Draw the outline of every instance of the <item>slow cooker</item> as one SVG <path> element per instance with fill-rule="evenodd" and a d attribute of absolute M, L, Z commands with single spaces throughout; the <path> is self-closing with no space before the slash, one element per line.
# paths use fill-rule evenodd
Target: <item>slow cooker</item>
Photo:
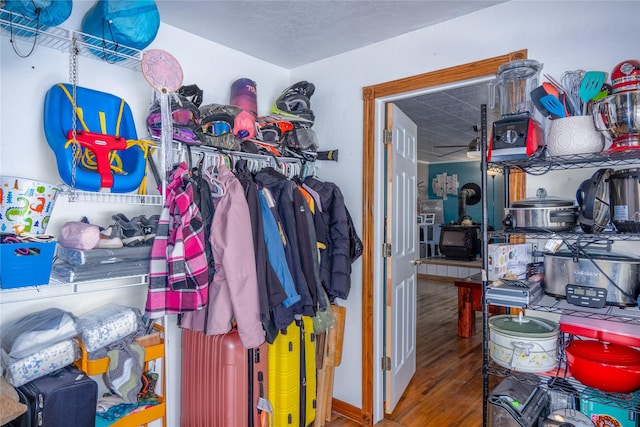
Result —
<path fill-rule="evenodd" d="M 528 373 L 545 372 L 556 368 L 558 364 L 557 340 L 559 333 L 559 327 L 558 323 L 542 318 L 520 315 L 501 315 L 493 316 L 489 319 L 490 337 L 489 348 L 491 358 L 499 365 L 505 368 Z"/>
<path fill-rule="evenodd" d="M 554 253 L 544 253 L 544 260 L 545 282 L 544 292 L 555 297 L 566 298 L 567 285 L 571 284 L 589 288 L 606 290 L 606 304 L 618 306 L 633 306 L 637 304 L 636 299 L 640 291 L 640 257 L 628 254 L 601 250 L 589 250 L 586 255 L 576 256 L 568 251 L 561 251 Z"/>

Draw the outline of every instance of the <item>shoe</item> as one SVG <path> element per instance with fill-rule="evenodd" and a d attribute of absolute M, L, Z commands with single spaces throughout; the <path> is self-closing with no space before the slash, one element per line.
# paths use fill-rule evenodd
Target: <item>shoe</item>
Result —
<path fill-rule="evenodd" d="M 140 227 L 144 235 L 144 244 L 152 244 L 153 240 L 156 236 L 158 225 L 159 215 L 153 215 L 148 218 L 143 215 L 138 217 L 133 218 L 132 221 L 137 223 Z"/>
<path fill-rule="evenodd" d="M 97 249 L 115 249 L 123 247 L 123 243 L 121 238 L 121 234 L 117 228 L 118 227 L 111 226 L 106 229 L 104 227 L 98 226 L 100 233 L 100 239 L 94 248 Z M 83 216 L 80 221 L 81 223 L 91 224 L 87 217 Z"/>
<path fill-rule="evenodd" d="M 100 233 L 100 239 L 95 248 L 108 249 L 112 249 L 123 248 L 124 244 L 121 237 L 121 233 L 119 227 L 114 224 L 106 229 L 102 229 Z"/>
<path fill-rule="evenodd" d="M 140 226 L 136 223 L 127 219 L 127 217 L 120 213 L 119 213 L 112 216 L 112 219 L 115 221 L 114 226 L 118 226 L 120 230 L 121 236 L 122 241 L 124 246 L 137 246 L 145 242 L 144 235 L 142 231 Z"/>

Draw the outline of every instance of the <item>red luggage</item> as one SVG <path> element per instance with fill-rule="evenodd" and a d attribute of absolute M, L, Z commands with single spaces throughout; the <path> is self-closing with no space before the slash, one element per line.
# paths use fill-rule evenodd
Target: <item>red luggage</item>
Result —
<path fill-rule="evenodd" d="M 182 329 L 181 425 L 185 427 L 220 427 L 239 426 L 260 427 L 263 414 L 257 407 L 259 398 L 267 398 L 267 356 L 268 350 L 266 342 L 258 348 L 249 350 L 242 346 L 237 330 L 221 335 L 206 335 L 201 332 Z"/>

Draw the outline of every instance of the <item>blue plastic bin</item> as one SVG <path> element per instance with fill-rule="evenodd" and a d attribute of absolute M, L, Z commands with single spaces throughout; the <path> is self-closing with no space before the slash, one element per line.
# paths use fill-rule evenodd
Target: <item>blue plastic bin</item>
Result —
<path fill-rule="evenodd" d="M 9 244 L 0 244 L 0 288 L 5 289 L 47 284 L 49 283 L 50 276 L 55 252 L 56 241 L 41 243 L 32 242 Z M 29 250 L 29 254 L 21 254 L 19 250 L 25 249 Z"/>

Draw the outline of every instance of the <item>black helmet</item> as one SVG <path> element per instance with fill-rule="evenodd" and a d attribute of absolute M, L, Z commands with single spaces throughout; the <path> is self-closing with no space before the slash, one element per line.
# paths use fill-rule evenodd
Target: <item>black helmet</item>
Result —
<path fill-rule="evenodd" d="M 315 117 L 310 105 L 310 98 L 313 94 L 315 90 L 315 86 L 311 83 L 306 81 L 300 81 L 285 89 L 276 100 L 271 107 L 271 113 L 282 116 L 291 121 L 300 120 L 308 124 L 308 126 L 312 126 L 315 119 Z"/>

